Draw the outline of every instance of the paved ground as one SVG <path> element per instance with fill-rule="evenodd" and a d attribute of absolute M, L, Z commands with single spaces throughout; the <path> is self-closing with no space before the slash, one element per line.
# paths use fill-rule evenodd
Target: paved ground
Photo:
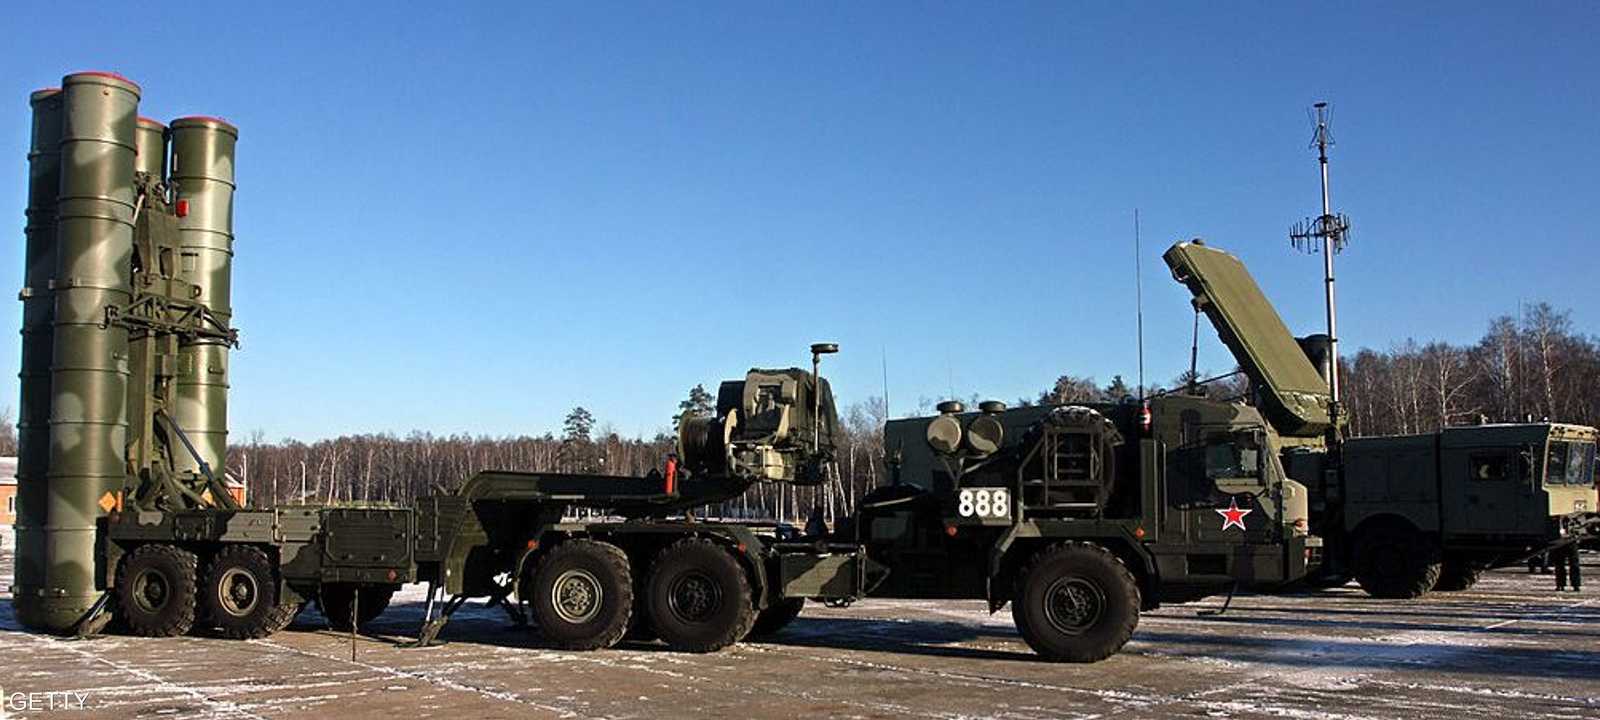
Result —
<path fill-rule="evenodd" d="M 450 645 L 424 650 L 397 650 L 391 641 L 413 632 L 422 611 L 417 591 L 407 594 L 376 626 L 382 638 L 362 639 L 352 662 L 350 638 L 325 631 L 317 614 L 308 610 L 290 630 L 263 641 L 237 642 L 206 638 L 62 640 L 19 632 L 7 595 L 0 595 L 0 685 L 6 693 L 82 693 L 84 709 L 11 712 L 11 717 L 306 718 L 741 717 L 1148 718 L 1183 717 L 1256 718 L 1600 718 L 1600 587 L 1579 594 L 1555 594 L 1551 578 L 1499 571 L 1471 591 L 1412 602 L 1372 602 L 1354 588 L 1290 597 L 1241 597 L 1224 617 L 1197 617 L 1217 601 L 1166 608 L 1145 616 L 1133 641 L 1121 655 L 1090 667 L 1038 663 L 1014 632 L 1007 611 L 990 617 L 980 604 L 868 601 L 844 611 L 812 608 L 776 642 L 752 643 L 713 655 L 685 655 L 645 644 L 590 654 L 541 649 L 537 637 L 507 628 L 498 612 L 467 609 L 446 632 Z M 11 578 L 9 553 L 0 550 L 0 587 Z M 1589 556 L 1589 576 L 1600 586 L 1600 557 Z"/>

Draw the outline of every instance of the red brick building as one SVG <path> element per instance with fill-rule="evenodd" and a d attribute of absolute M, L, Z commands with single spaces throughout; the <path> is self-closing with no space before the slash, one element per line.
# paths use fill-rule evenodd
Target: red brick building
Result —
<path fill-rule="evenodd" d="M 15 457 L 0 457 L 0 526 L 11 526 L 15 524 L 16 512 L 16 492 L 17 488 L 15 474 L 17 461 Z"/>

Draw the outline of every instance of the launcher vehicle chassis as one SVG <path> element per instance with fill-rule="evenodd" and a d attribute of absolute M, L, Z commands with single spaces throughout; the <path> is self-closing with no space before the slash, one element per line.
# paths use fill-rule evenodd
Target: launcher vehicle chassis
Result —
<path fill-rule="evenodd" d="M 890 422 L 892 483 L 871 492 L 831 532 L 816 521 L 803 533 L 783 524 L 701 521 L 689 510 L 737 496 L 758 480 L 810 483 L 832 449 L 836 419 L 826 381 L 813 372 L 752 370 L 745 380 L 724 383 L 714 418 L 684 418 L 678 447 L 684 464 L 642 477 L 502 472 L 480 472 L 454 493 L 421 497 L 408 507 L 332 507 L 117 509 L 107 515 L 101 580 L 129 630 L 159 637 L 205 628 L 235 638 L 263 637 L 285 626 L 306 603 L 316 602 L 335 627 L 346 630 L 377 618 L 401 583 L 430 584 L 428 614 L 415 644 L 430 645 L 466 600 L 483 597 L 521 623 L 532 622 L 556 648 L 585 650 L 609 647 L 625 638 L 659 638 L 676 650 L 706 652 L 783 628 L 811 600 L 840 606 L 860 598 L 983 599 L 994 612 L 1009 604 L 1022 636 L 1046 660 L 1088 662 L 1115 654 L 1132 634 L 1141 610 L 1248 585 L 1283 585 L 1310 571 L 1316 542 L 1303 531 L 1304 491 L 1272 461 L 1270 431 L 1253 409 L 1196 398 L 1161 398 L 1143 429 L 1139 405 L 1005 409 L 992 402 L 976 414 L 947 403 L 938 416 Z M 1229 459 L 1230 472 L 1215 474 L 1201 456 Z"/>

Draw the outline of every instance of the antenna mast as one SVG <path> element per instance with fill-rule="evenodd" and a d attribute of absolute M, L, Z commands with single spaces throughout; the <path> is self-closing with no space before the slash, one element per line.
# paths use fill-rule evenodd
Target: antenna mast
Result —
<path fill-rule="evenodd" d="M 1142 252 L 1140 234 L 1140 221 L 1139 208 L 1134 208 L 1135 248 L 1136 314 L 1138 370 L 1138 396 L 1141 406 L 1145 399 L 1144 358 L 1143 334 L 1142 293 Z"/>
<path fill-rule="evenodd" d="M 886 421 L 892 418 L 890 407 L 888 375 L 886 353 L 886 347 L 881 347 L 881 354 L 883 389 L 883 397 L 884 415 Z"/>
<path fill-rule="evenodd" d="M 1295 224 L 1290 234 L 1291 243 L 1298 249 L 1313 254 L 1320 251 L 1323 256 L 1327 330 L 1329 349 L 1328 379 L 1331 397 L 1330 413 L 1337 433 L 1341 405 L 1341 396 L 1335 296 L 1334 255 L 1342 251 L 1348 242 L 1349 226 L 1348 217 L 1332 212 L 1329 185 L 1328 148 L 1335 145 L 1330 126 L 1331 114 L 1327 101 L 1313 104 L 1315 128 L 1310 147 L 1317 149 L 1321 180 L 1322 214 L 1314 219 L 1308 219 Z"/>

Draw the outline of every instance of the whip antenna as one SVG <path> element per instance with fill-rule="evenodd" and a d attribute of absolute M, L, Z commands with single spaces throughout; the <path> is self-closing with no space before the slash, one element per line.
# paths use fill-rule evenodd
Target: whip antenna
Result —
<path fill-rule="evenodd" d="M 1140 219 L 1139 208 L 1134 208 L 1134 224 L 1136 307 L 1137 358 L 1138 372 L 1138 398 L 1142 405 L 1145 399 L 1144 358 L 1142 296 L 1142 253 L 1140 233 Z"/>
<path fill-rule="evenodd" d="M 886 348 L 880 348 L 881 352 L 883 391 L 884 416 L 886 421 L 892 418 L 890 407 L 888 373 L 887 369 Z"/>

